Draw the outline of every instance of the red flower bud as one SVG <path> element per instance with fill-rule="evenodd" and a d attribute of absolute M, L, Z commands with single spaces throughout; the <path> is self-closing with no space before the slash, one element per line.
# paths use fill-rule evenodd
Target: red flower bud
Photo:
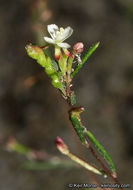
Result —
<path fill-rule="evenodd" d="M 81 53 L 83 51 L 84 45 L 82 42 L 77 42 L 79 43 L 76 43 L 73 47 L 74 52 L 77 53 Z"/>
<path fill-rule="evenodd" d="M 55 140 L 55 144 L 58 150 L 62 153 L 67 155 L 69 152 L 68 148 L 61 138 L 59 137 L 58 136 Z"/>

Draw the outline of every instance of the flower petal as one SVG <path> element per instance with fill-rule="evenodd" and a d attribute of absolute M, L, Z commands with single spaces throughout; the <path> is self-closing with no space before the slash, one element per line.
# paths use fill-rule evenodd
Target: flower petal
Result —
<path fill-rule="evenodd" d="M 57 43 L 58 46 L 62 48 L 66 48 L 65 49 L 72 47 L 67 43 Z"/>
<path fill-rule="evenodd" d="M 47 43 L 54 44 L 55 43 L 54 40 L 48 37 L 44 37 L 44 39 Z"/>
<path fill-rule="evenodd" d="M 71 36 L 73 32 L 73 29 L 70 27 L 68 27 L 64 29 L 64 32 L 63 32 L 59 35 L 56 37 L 56 41 L 58 41 L 62 42 Z"/>
<path fill-rule="evenodd" d="M 54 40 L 56 37 L 56 31 L 60 30 L 59 29 L 57 25 L 53 24 L 49 25 L 47 27 L 49 33 Z"/>

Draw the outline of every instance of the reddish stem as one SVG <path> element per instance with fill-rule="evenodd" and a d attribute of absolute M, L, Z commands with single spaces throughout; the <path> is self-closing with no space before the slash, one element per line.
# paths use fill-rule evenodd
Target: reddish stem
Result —
<path fill-rule="evenodd" d="M 44 46 L 39 47 L 42 49 L 45 49 L 49 47 L 49 44 L 48 44 Z"/>
<path fill-rule="evenodd" d="M 106 173 L 108 177 L 109 176 L 111 179 L 112 177 L 112 180 L 116 183 L 120 185 L 120 181 L 119 183 L 118 178 L 113 176 L 110 171 L 101 160 L 95 152 L 93 148 L 88 144 L 88 139 L 85 140 L 87 140 L 87 144 L 84 145 L 89 149 L 92 154 L 102 167 Z M 120 189 L 122 189 L 121 187 Z"/>

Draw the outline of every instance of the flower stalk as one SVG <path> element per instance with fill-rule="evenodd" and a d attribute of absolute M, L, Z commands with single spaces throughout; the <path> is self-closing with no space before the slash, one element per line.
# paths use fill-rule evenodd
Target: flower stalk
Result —
<path fill-rule="evenodd" d="M 55 141 L 56 146 L 59 151 L 63 154 L 64 154 L 70 158 L 72 160 L 88 170 L 94 173 L 99 175 L 103 175 L 103 173 L 99 170 L 91 165 L 87 163 L 70 152 L 67 146 L 60 137 L 57 137 Z"/>

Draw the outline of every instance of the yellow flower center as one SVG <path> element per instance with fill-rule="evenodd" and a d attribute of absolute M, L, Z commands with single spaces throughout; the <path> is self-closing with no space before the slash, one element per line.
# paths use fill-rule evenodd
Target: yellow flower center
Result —
<path fill-rule="evenodd" d="M 58 32 L 57 30 L 56 33 L 57 36 L 62 35 L 62 34 L 64 31 L 65 30 L 61 27 Z"/>

